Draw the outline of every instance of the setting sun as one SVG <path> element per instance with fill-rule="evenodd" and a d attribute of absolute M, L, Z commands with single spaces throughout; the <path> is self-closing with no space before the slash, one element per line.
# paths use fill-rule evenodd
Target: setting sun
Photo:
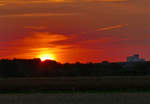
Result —
<path fill-rule="evenodd" d="M 44 54 L 40 55 L 40 57 L 41 61 L 50 60 L 55 60 L 54 56 L 53 56 L 49 54 Z"/>

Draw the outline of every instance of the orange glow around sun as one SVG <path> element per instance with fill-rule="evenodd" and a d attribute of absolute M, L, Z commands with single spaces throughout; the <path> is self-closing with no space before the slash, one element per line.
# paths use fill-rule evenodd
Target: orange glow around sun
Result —
<path fill-rule="evenodd" d="M 51 54 L 42 54 L 38 57 L 42 60 L 40 61 L 51 60 L 55 60 L 55 57 Z"/>

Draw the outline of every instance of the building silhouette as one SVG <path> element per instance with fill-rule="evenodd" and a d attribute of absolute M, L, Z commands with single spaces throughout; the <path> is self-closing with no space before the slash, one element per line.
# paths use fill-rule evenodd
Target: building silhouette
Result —
<path fill-rule="evenodd" d="M 127 57 L 127 62 L 145 62 L 145 59 L 139 57 L 139 54 L 135 54 L 132 56 Z"/>

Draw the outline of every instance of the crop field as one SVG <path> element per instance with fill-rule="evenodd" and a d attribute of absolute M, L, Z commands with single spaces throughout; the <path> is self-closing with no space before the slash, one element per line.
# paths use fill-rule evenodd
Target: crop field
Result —
<path fill-rule="evenodd" d="M 0 95 L 0 103 L 3 104 L 150 104 L 150 93 L 110 93 L 92 94 L 84 94 L 78 93 L 80 94 L 6 94 Z"/>
<path fill-rule="evenodd" d="M 0 103 L 3 104 L 55 104 L 149 104 L 150 102 L 150 77 L 146 76 L 145 77 L 141 76 L 133 77 L 129 76 L 131 77 L 73 77 L 41 78 L 16 78 L 0 79 Z M 125 90 L 127 89 L 132 90 L 137 89 L 134 93 L 129 91 L 125 92 L 119 91 L 121 92 L 110 92 L 110 90 Z M 51 91 L 59 91 L 57 90 L 65 92 L 63 92 L 52 93 Z M 26 93 L 29 91 L 33 91 L 31 90 L 35 90 L 35 92 Z M 138 91 L 139 88 L 145 91 Z M 66 93 L 66 92 L 67 91 L 72 91 L 68 93 Z M 42 93 L 43 90 L 47 92 L 47 93 L 43 92 Z M 99 92 L 92 92 L 93 90 Z M 20 91 L 24 91 L 20 93 L 17 92 Z M 3 91 L 7 91 L 4 94 Z M 13 91 L 13 93 L 9 92 Z M 107 92 L 104 91 L 106 90 Z"/>
<path fill-rule="evenodd" d="M 0 91 L 9 90 L 114 90 L 131 89 L 138 89 L 149 90 L 150 88 L 150 77 L 148 76 L 140 76 L 134 77 L 131 76 L 127 77 L 66 77 L 48 78 L 16 78 L 0 79 Z"/>

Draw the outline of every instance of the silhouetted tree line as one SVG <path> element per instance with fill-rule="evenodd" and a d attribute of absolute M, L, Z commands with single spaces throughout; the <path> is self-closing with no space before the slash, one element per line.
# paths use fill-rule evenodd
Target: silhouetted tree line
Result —
<path fill-rule="evenodd" d="M 15 59 L 13 60 L 0 60 L 0 77 L 6 78 L 11 77 L 53 77 L 74 76 L 74 77 L 81 76 L 125 76 L 150 75 L 150 62 L 136 62 L 128 63 L 124 62 L 120 63 L 110 63 L 106 62 L 98 63 L 89 63 L 85 64 L 79 63 L 73 64 L 65 63 L 67 64 L 62 64 L 55 61 L 49 60 L 47 60 L 43 62 L 42 63 L 40 59 L 24 60 Z"/>

